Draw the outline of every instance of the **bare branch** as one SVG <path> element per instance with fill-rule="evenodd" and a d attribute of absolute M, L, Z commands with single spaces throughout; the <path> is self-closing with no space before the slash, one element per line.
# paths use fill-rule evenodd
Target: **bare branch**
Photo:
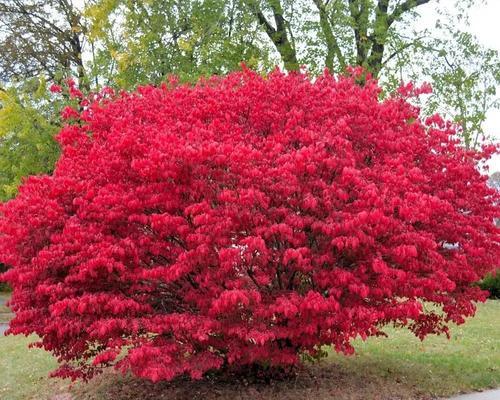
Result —
<path fill-rule="evenodd" d="M 245 0 L 245 2 L 252 12 L 256 17 L 258 20 L 259 24 L 263 26 L 266 32 L 270 37 L 276 33 L 276 30 L 267 19 L 258 5 L 254 0 Z"/>
<path fill-rule="evenodd" d="M 387 23 L 389 27 L 398 19 L 405 13 L 419 6 L 429 3 L 432 0 L 406 0 L 406 1 L 396 6 L 394 10 L 387 20 Z"/>

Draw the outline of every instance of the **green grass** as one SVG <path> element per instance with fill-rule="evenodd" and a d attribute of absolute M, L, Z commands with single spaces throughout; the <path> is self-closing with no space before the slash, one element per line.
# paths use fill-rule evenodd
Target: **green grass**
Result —
<path fill-rule="evenodd" d="M 403 384 L 420 388 L 423 392 L 434 395 L 445 396 L 462 392 L 467 392 L 500 386 L 500 300 L 491 300 L 479 306 L 478 314 L 463 325 L 453 327 L 450 341 L 444 336 L 430 336 L 422 342 L 406 330 L 387 328 L 388 338 L 371 338 L 365 342 L 359 340 L 355 342 L 356 355 L 350 358 L 335 354 L 330 357 L 332 361 L 353 374 L 361 374 L 367 377 L 380 377 Z"/>
<path fill-rule="evenodd" d="M 496 387 L 500 386 L 500 300 L 491 300 L 480 306 L 476 317 L 459 327 L 453 327 L 451 340 L 441 337 L 430 337 L 422 343 L 407 331 L 388 328 L 389 338 L 371 338 L 365 342 L 355 341 L 357 355 L 349 357 L 333 354 L 313 371 L 323 371 L 314 385 L 319 386 L 316 399 L 330 398 L 333 392 L 336 399 L 354 399 L 369 398 L 366 393 L 380 393 L 383 398 L 427 398 L 435 396 L 446 396 L 459 393 Z M 78 399 L 130 399 L 124 395 L 145 399 L 156 398 L 156 394 L 151 398 L 152 387 L 137 381 L 124 384 L 116 391 L 117 384 L 124 381 L 113 374 L 84 386 L 80 384 L 68 390 L 69 382 L 47 379 L 48 373 L 56 367 L 56 362 L 49 354 L 39 349 L 28 349 L 27 346 L 35 337 L 0 337 L 0 369 L 2 376 L 0 383 L 0 399 L 18 400 L 33 399 L 51 399 L 54 394 L 73 392 Z M 288 399 L 303 399 L 305 394 L 290 384 L 284 383 Z M 94 394 L 99 386 L 99 393 L 110 393 L 114 391 L 122 393 L 109 397 L 100 397 Z M 273 399 L 278 397 L 266 396 L 258 398 Z M 359 388 L 360 396 L 352 394 Z M 166 392 L 161 392 L 169 398 L 174 398 Z"/>
<path fill-rule="evenodd" d="M 28 345 L 36 340 L 36 336 L 27 337 L 19 336 L 16 337 L 0 335 L 0 369 L 2 376 L 0 383 L 0 399 L 17 400 L 35 399 L 40 398 L 41 391 L 48 390 L 52 386 L 47 384 L 47 374 L 57 366 L 55 359 L 45 351 L 38 349 L 29 349 Z M 10 293 L 4 293 L 0 292 L 0 323 L 7 323 L 12 316 L 10 309 L 4 305 L 10 296 Z"/>
<path fill-rule="evenodd" d="M 2 336 L 0 339 L 0 369 L 2 377 L 0 381 L 0 399 L 18 400 L 39 399 L 45 398 L 40 393 L 47 393 L 52 385 L 47 378 L 49 372 L 55 368 L 57 364 L 54 358 L 44 351 L 39 349 L 29 349 L 27 345 L 37 339 L 33 336 L 28 338 L 24 337 Z"/>

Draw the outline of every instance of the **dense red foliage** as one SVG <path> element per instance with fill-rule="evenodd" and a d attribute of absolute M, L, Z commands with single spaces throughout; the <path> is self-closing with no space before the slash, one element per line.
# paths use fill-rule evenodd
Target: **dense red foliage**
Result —
<path fill-rule="evenodd" d="M 11 304 L 16 314 L 9 331 L 15 334 L 39 334 L 42 346 L 59 357 L 62 365 L 57 376 L 88 377 L 108 364 L 152 380 L 168 380 L 185 373 L 196 379 L 208 370 L 255 364 L 282 366 L 297 364 L 301 353 L 315 354 L 320 345 L 331 345 L 338 351 L 351 353 L 350 339 L 378 334 L 385 323 L 405 324 L 422 339 L 426 334 L 447 332 L 447 321 L 461 323 L 476 310 L 472 302 L 484 299 L 484 292 L 471 284 L 495 266 L 500 256 L 499 231 L 491 222 L 500 210 L 493 204 L 499 200 L 475 167 L 482 154 L 464 151 L 451 136 L 454 130 L 437 116 L 424 123 L 405 97 L 415 92 L 410 85 L 388 100 L 378 101 L 379 87 L 372 80 L 361 86 L 351 77 L 337 79 L 327 74 L 312 82 L 304 75 L 275 73 L 265 77 L 246 71 L 191 86 L 144 87 L 111 100 L 110 94 L 86 104 L 84 112 L 75 120 L 76 111 L 64 111 L 75 123 L 64 128 L 58 137 L 64 151 L 52 176 L 32 177 L 23 184 L 18 197 L 0 208 L 0 260 L 14 267 L 3 276 L 14 288 Z M 423 300 L 442 305 L 443 314 L 423 310 Z"/>

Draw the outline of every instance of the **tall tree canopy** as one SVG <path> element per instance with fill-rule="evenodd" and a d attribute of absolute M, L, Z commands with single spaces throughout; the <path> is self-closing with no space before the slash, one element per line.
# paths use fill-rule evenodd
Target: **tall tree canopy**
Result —
<path fill-rule="evenodd" d="M 21 80 L 27 77 L 34 77 L 42 75 L 50 79 L 56 79 L 61 71 L 71 71 L 82 80 L 81 85 L 88 85 L 84 82 L 85 70 L 83 55 L 85 36 L 85 28 L 83 24 L 81 11 L 69 0 L 31 0 L 27 1 L 19 0 L 1 0 L 0 5 L 0 44 L 1 48 L 0 67 L 0 79 L 4 81 Z"/>
<path fill-rule="evenodd" d="M 8 89 L 10 102 L 14 99 L 19 107 L 32 110 L 32 118 L 47 118 L 47 100 L 42 96 L 32 96 L 46 86 L 25 85 L 25 80 L 61 82 L 65 77 L 74 75 L 83 91 L 95 90 L 105 85 L 128 89 L 147 82 L 158 84 L 174 73 L 182 81 L 194 82 L 201 76 L 227 73 L 238 68 L 241 61 L 253 69 L 265 72 L 277 65 L 289 71 L 305 66 L 311 74 L 318 75 L 326 66 L 333 72 L 342 73 L 349 64 L 362 66 L 380 81 L 385 93 L 393 91 L 403 80 L 428 81 L 434 86 L 434 92 L 423 105 L 427 113 L 441 112 L 461 125 L 464 145 L 471 148 L 480 145 L 484 133 L 482 127 L 488 110 L 499 106 L 496 89 L 500 82 L 500 64 L 497 52 L 483 47 L 467 30 L 467 13 L 471 8 L 480 6 L 484 0 L 457 1 L 453 13 L 446 13 L 446 5 L 455 4 L 452 0 L 165 0 L 146 1 L 126 0 L 90 0 L 86 1 L 58 0 L 0 0 L 0 85 Z M 436 15 L 435 26 L 425 27 L 417 14 L 431 7 Z M 0 128 L 0 138 L 9 137 L 9 143 L 16 142 L 17 132 L 4 123 Z M 3 97 L 0 101 L 4 116 L 15 109 Z M 0 173 L 4 172 L 6 162 L 0 162 Z M 7 140 L 1 139 L 0 146 L 6 147 Z M 0 196 L 8 196 L 0 187 Z M 8 186 L 19 181 L 17 176 Z"/>
<path fill-rule="evenodd" d="M 239 67 L 240 62 L 244 62 L 253 68 L 270 69 L 268 49 L 261 46 L 260 29 L 238 1 L 226 1 L 216 0 L 194 1 L 162 0 L 148 2 L 105 0 L 95 2 L 87 7 L 85 14 L 89 20 L 90 28 L 89 37 L 100 44 L 97 52 L 101 60 L 106 60 L 113 65 L 108 69 L 111 75 L 108 80 L 126 88 L 148 82 L 158 83 L 170 74 L 175 74 L 185 81 L 191 81 L 202 75 L 225 74 Z"/>

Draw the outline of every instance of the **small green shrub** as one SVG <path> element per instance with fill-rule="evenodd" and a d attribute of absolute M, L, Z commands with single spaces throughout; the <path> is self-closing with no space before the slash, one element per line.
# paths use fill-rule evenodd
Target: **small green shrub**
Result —
<path fill-rule="evenodd" d="M 479 286 L 484 290 L 488 290 L 490 293 L 490 297 L 493 298 L 500 298 L 500 269 L 496 269 L 498 270 L 493 274 L 489 274 L 480 282 Z"/>

